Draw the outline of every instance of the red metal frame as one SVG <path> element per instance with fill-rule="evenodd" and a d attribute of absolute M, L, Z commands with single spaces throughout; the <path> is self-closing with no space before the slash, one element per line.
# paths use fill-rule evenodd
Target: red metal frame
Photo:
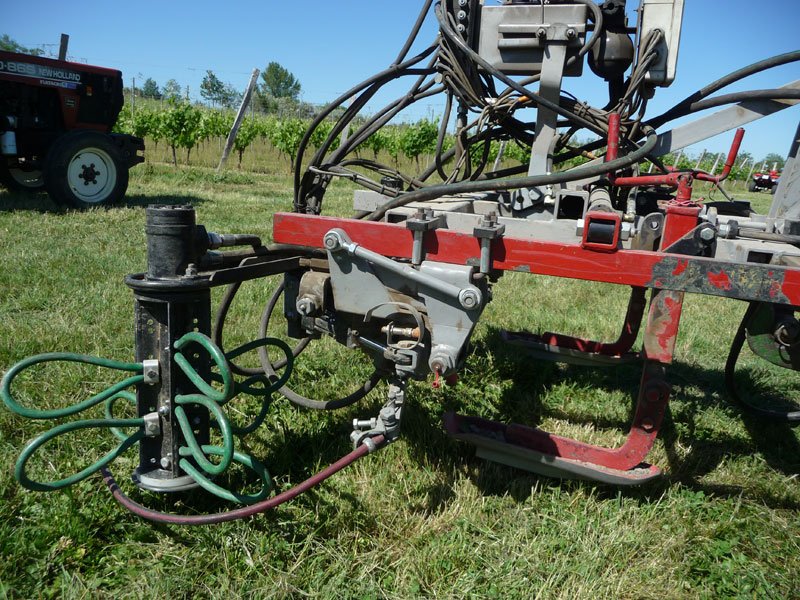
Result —
<path fill-rule="evenodd" d="M 603 480 L 602 470 L 608 469 L 631 476 L 640 469 L 658 434 L 670 396 L 670 387 L 665 378 L 665 366 L 672 362 L 679 328 L 685 291 L 744 299 L 758 299 L 800 306 L 800 270 L 766 265 L 727 263 L 707 258 L 641 250 L 594 248 L 583 241 L 571 244 L 502 237 L 492 241 L 493 268 L 631 286 L 634 292 L 623 332 L 615 344 L 605 344 L 547 333 L 542 340 L 555 345 L 590 352 L 616 352 L 634 342 L 642 314 L 644 287 L 653 290 L 644 337 L 642 356 L 644 365 L 633 421 L 625 443 L 618 448 L 604 448 L 521 425 L 505 425 L 462 416 L 451 417 L 448 428 L 457 428 L 459 422 L 474 434 L 496 439 L 499 434 L 505 444 L 597 470 L 597 479 Z M 324 235 L 334 227 L 344 230 L 353 242 L 386 256 L 404 259 L 411 258 L 413 233 L 401 225 L 317 216 L 279 213 L 274 216 L 274 242 L 322 248 Z M 424 241 L 427 260 L 462 265 L 479 263 L 480 241 L 468 233 L 438 229 L 428 232 Z M 690 202 L 678 202 L 668 208 L 660 248 L 668 248 L 698 227 L 700 207 Z M 683 181 L 685 197 L 691 194 L 691 178 Z M 656 468 L 645 465 L 651 474 Z M 637 292 L 642 302 L 634 302 Z"/>
<path fill-rule="evenodd" d="M 687 256 L 641 250 L 620 250 L 614 253 L 597 252 L 583 248 L 578 244 L 502 237 L 492 241 L 493 268 L 502 271 L 513 271 L 630 286 L 692 292 L 750 300 L 764 300 L 796 306 L 800 305 L 800 270 L 780 266 L 727 263 L 708 258 Z M 340 218 L 276 212 L 273 223 L 273 238 L 276 243 L 323 248 L 322 238 L 331 228 L 338 227 L 345 231 L 352 241 L 386 256 L 409 260 L 412 255 L 413 234 L 402 225 Z M 428 260 L 461 265 L 480 263 L 480 241 L 470 234 L 449 230 L 439 229 L 428 232 L 424 239 L 425 254 Z M 689 207 L 670 208 L 662 238 L 668 241 L 680 239 L 689 225 L 696 226 L 696 218 L 689 214 Z M 742 282 L 737 269 L 746 269 L 749 277 L 747 289 L 736 288 Z"/>

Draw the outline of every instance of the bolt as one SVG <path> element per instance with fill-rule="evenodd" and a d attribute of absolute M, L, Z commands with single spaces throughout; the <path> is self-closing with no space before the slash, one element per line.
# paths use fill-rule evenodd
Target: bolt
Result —
<path fill-rule="evenodd" d="M 650 228 L 655 231 L 656 229 L 657 231 L 660 227 L 660 225 L 659 221 L 655 220 L 651 220 L 649 224 Z"/>
<path fill-rule="evenodd" d="M 467 6 L 468 2 L 468 0 L 459 0 L 458 3 L 460 7 L 464 7 Z"/>
<path fill-rule="evenodd" d="M 642 428 L 648 433 L 653 431 L 655 427 L 653 421 L 649 419 L 645 419 L 642 423 Z"/>
<path fill-rule="evenodd" d="M 316 312 L 317 308 L 315 303 L 313 299 L 308 297 L 304 297 L 299 299 L 298 300 L 296 306 L 297 311 L 304 316 L 309 316 Z"/>
<path fill-rule="evenodd" d="M 546 38 L 547 32 L 545 28 L 539 28 L 537 32 L 537 36 L 540 38 Z"/>
<path fill-rule="evenodd" d="M 163 416 L 164 417 L 168 416 L 170 413 L 170 406 L 165 404 L 160 407 L 158 411 L 159 415 Z"/>
<path fill-rule="evenodd" d="M 716 234 L 713 228 L 709 227 L 705 227 L 700 231 L 700 235 L 701 239 L 707 242 L 714 240 Z"/>
<path fill-rule="evenodd" d="M 202 421 L 200 417 L 198 416 L 193 418 L 193 425 L 198 426 L 200 425 Z"/>
<path fill-rule="evenodd" d="M 477 291 L 472 289 L 464 289 L 459 295 L 459 301 L 463 308 L 470 309 L 477 307 L 480 302 L 480 297 Z"/>
<path fill-rule="evenodd" d="M 341 248 L 341 240 L 338 235 L 334 232 L 330 232 L 324 236 L 324 244 L 326 249 L 330 251 L 335 251 Z"/>
<path fill-rule="evenodd" d="M 163 469 L 169 469 L 171 466 L 171 461 L 170 457 L 166 456 L 162 458 L 161 457 L 160 464 Z"/>
<path fill-rule="evenodd" d="M 568 28 L 566 32 L 566 38 L 570 40 L 575 38 L 577 34 L 576 30 L 572 28 Z"/>
<path fill-rule="evenodd" d="M 461 10 L 460 10 L 457 15 L 457 17 L 459 21 L 463 21 L 467 19 L 467 14 L 465 11 Z"/>

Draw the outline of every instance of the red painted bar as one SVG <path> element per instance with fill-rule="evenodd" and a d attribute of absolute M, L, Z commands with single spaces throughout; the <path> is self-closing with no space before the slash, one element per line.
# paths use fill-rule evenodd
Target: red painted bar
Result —
<path fill-rule="evenodd" d="M 613 253 L 595 252 L 581 248 L 578 240 L 573 244 L 503 237 L 493 242 L 494 267 L 499 270 L 528 272 L 535 274 L 649 288 L 682 290 L 680 278 L 673 281 L 659 279 L 654 276 L 654 269 L 666 259 L 680 261 L 679 266 L 683 272 L 693 264 L 711 268 L 718 266 L 719 275 L 708 275 L 723 280 L 725 265 L 713 259 L 683 256 L 637 250 L 623 250 Z M 412 233 L 401 225 L 341 218 L 287 213 L 275 213 L 273 240 L 277 243 L 323 248 L 323 236 L 332 228 L 340 228 L 355 242 L 371 250 L 390 257 L 410 259 L 412 247 Z M 429 232 L 426 236 L 425 248 L 428 260 L 454 264 L 479 264 L 480 246 L 476 237 L 463 233 L 440 229 Z M 776 284 L 773 295 L 782 293 L 793 306 L 800 306 L 800 270 L 783 267 L 769 267 L 769 276 L 776 276 Z M 722 295 L 726 287 L 722 285 L 717 287 Z M 777 284 L 781 274 L 784 279 L 782 286 Z M 753 270 L 767 267 L 754 265 Z M 679 276 L 681 272 L 673 272 L 673 276 Z"/>

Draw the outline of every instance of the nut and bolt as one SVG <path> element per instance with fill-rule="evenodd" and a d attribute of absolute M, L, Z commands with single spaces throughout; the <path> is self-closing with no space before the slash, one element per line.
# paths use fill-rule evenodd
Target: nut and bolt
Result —
<path fill-rule="evenodd" d="M 171 455 L 168 455 L 160 459 L 160 464 L 163 469 L 168 469 L 170 468 L 172 463 L 171 459 Z"/>
<path fill-rule="evenodd" d="M 310 316 L 316 312 L 317 308 L 316 304 L 312 298 L 306 296 L 299 299 L 296 304 L 296 308 L 299 313 L 304 316 Z"/>
<path fill-rule="evenodd" d="M 339 249 L 340 245 L 340 240 L 338 236 L 334 233 L 327 233 L 324 238 L 324 245 L 327 250 L 332 251 Z"/>
<path fill-rule="evenodd" d="M 713 241 L 716 235 L 715 230 L 710 227 L 705 227 L 700 232 L 700 236 L 702 240 L 708 242 Z"/>

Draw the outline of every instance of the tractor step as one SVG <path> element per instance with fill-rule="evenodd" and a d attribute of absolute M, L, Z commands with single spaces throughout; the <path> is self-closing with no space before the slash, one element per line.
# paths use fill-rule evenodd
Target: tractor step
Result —
<path fill-rule="evenodd" d="M 612 355 L 596 352 L 588 352 L 574 348 L 550 344 L 541 336 L 525 332 L 517 332 L 501 331 L 501 337 L 505 342 L 525 350 L 525 352 L 535 359 L 581 366 L 593 366 L 597 367 L 614 366 L 635 362 L 641 358 L 639 353 L 629 352 L 619 355 Z"/>
<path fill-rule="evenodd" d="M 480 418 L 448 413 L 444 417 L 444 429 L 454 438 L 475 445 L 477 449 L 476 456 L 487 460 L 553 478 L 591 481 L 619 486 L 631 486 L 644 484 L 661 476 L 661 470 L 657 467 L 643 462 L 631 469 L 623 470 L 572 459 L 568 459 L 520 445 L 520 440 L 511 440 L 506 434 L 509 426 Z"/>

